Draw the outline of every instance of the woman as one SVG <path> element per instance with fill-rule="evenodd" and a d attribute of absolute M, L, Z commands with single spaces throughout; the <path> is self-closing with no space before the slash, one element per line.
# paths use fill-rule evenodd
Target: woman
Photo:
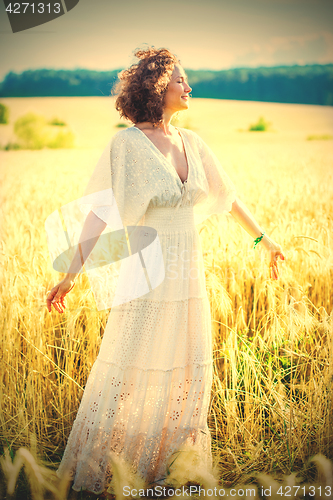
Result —
<path fill-rule="evenodd" d="M 272 279 L 278 277 L 277 258 L 284 259 L 281 248 L 266 235 L 236 195 L 235 188 L 210 149 L 194 132 L 170 125 L 174 113 L 188 108 L 190 88 L 185 73 L 178 59 L 166 49 L 148 49 L 135 52 L 139 62 L 120 74 L 116 109 L 135 125 L 115 134 L 105 150 L 90 180 L 81 209 L 88 214 L 80 241 L 90 239 L 83 255 L 78 251 L 66 276 L 47 296 L 47 307 L 51 312 L 51 304 L 60 314 L 65 308 L 64 296 L 73 288 L 77 274 L 105 227 L 119 229 L 110 214 L 115 207 L 124 227 L 143 226 L 156 230 L 163 259 L 165 275 L 158 285 L 131 300 L 125 299 L 111 309 L 99 353 L 88 379 L 82 400 L 58 472 L 71 471 L 74 479 L 73 490 L 83 489 L 98 493 L 105 490 L 113 474 L 107 457 L 110 450 L 126 459 L 133 469 L 151 485 L 165 485 L 167 463 L 182 445 L 196 446 L 208 468 L 212 465 L 211 438 L 207 423 L 212 380 L 212 349 L 210 307 L 205 286 L 205 277 L 199 236 L 196 226 L 212 214 L 229 212 L 255 240 L 268 251 Z M 108 185 L 113 189 L 108 199 L 100 194 Z M 127 279 L 134 279 L 128 271 Z"/>

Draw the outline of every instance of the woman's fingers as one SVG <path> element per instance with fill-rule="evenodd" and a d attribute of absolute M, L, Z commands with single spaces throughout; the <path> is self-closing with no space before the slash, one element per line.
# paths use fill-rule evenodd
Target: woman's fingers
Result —
<path fill-rule="evenodd" d="M 49 312 L 51 312 L 52 305 L 58 312 L 63 312 L 61 305 L 60 306 L 58 291 L 55 292 L 57 293 L 53 293 L 51 298 L 48 298 L 47 302 L 49 303 L 49 307 L 48 308 Z"/>
<path fill-rule="evenodd" d="M 51 289 L 53 290 L 49 291 L 47 296 L 46 303 L 48 311 L 51 312 L 52 305 L 51 307 L 51 305 L 56 292 L 57 291 L 52 291 L 55 289 Z"/>
<path fill-rule="evenodd" d="M 279 258 L 283 261 L 285 261 L 285 257 L 282 251 L 281 252 L 280 250 L 275 252 L 271 255 L 270 270 L 270 274 L 272 279 L 278 279 L 279 275 L 278 258 L 281 257 Z"/>
<path fill-rule="evenodd" d="M 64 311 L 65 307 L 64 302 L 63 304 L 64 299 L 64 295 L 59 291 L 58 291 L 51 303 L 55 308 L 58 312 L 62 313 Z"/>
<path fill-rule="evenodd" d="M 51 312 L 52 304 L 59 313 L 63 313 L 66 306 L 64 300 L 67 293 L 74 287 L 75 283 L 72 283 L 68 289 L 68 283 L 64 284 L 62 281 L 60 284 L 52 288 L 52 290 L 48 292 L 46 303 L 49 312 Z"/>
<path fill-rule="evenodd" d="M 273 279 L 277 279 L 278 277 L 278 269 L 277 265 L 273 265 L 270 267 L 271 271 L 271 278 Z"/>
<path fill-rule="evenodd" d="M 61 307 L 60 303 L 56 302 L 52 302 L 53 305 L 56 310 L 60 313 L 64 312 L 63 311 L 62 307 Z"/>

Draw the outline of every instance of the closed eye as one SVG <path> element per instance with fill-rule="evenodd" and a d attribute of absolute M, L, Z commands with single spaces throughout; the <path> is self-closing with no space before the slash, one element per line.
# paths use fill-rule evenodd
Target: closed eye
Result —
<path fill-rule="evenodd" d="M 188 78 L 184 79 L 184 77 L 180 77 L 180 79 L 176 82 L 179 83 L 183 83 L 185 80 L 187 84 L 188 84 L 188 79 L 186 79 Z"/>

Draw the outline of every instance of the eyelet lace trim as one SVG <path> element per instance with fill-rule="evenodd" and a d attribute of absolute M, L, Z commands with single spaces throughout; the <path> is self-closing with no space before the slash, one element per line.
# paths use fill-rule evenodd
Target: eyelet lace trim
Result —
<path fill-rule="evenodd" d="M 97 359 L 93 367 L 84 392 L 78 413 L 73 425 L 62 460 L 57 473 L 61 477 L 64 472 L 69 472 L 74 482 L 72 488 L 79 492 L 81 488 L 98 494 L 106 489 L 112 477 L 112 465 L 110 461 L 110 451 L 120 455 L 130 464 L 132 474 L 137 474 L 147 482 L 159 484 L 167 475 L 167 463 L 172 454 L 184 445 L 197 445 L 206 464 L 210 467 L 212 462 L 211 451 L 211 436 L 207 424 L 207 417 L 210 399 L 212 376 L 212 365 L 191 365 L 167 371 L 157 370 L 144 371 L 134 367 L 121 368 L 101 362 Z"/>

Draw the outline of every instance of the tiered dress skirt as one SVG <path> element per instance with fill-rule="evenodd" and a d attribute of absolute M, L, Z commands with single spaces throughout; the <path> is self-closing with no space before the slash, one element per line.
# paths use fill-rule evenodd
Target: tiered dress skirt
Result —
<path fill-rule="evenodd" d="M 187 204 L 175 211 L 175 207 L 151 207 L 146 211 L 144 224 L 157 230 L 162 250 L 165 268 L 165 278 L 161 284 L 144 296 L 112 308 L 108 319 L 99 353 L 90 373 L 76 418 L 73 425 L 61 463 L 57 472 L 60 477 L 65 471 L 71 473 L 73 480 L 72 488 L 77 491 L 84 490 L 100 493 L 106 489 L 112 477 L 112 465 L 110 461 L 110 451 L 126 460 L 132 472 L 144 479 L 149 487 L 167 484 L 167 466 L 182 446 L 195 446 L 208 469 L 212 467 L 211 436 L 207 424 L 212 382 L 212 347 L 210 307 L 206 289 L 202 252 L 198 231 L 194 222 L 193 206 Z"/>

